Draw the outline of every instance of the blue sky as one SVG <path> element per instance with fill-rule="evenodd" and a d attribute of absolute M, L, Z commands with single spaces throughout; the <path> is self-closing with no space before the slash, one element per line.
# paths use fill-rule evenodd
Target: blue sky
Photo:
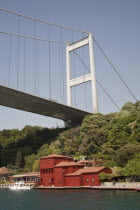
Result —
<path fill-rule="evenodd" d="M 139 25 L 140 15 L 140 1 L 136 0 L 85 0 L 87 1 L 79 0 L 31 0 L 0 0 L 0 7 L 22 14 L 58 24 L 91 32 L 96 39 L 100 44 L 133 92 L 139 100 L 140 99 L 139 95 L 140 87 L 139 83 L 140 73 L 139 68 L 140 70 L 140 43 L 139 39 L 140 35 L 140 29 Z M 97 79 L 100 81 L 112 97 L 120 107 L 127 101 L 135 102 L 132 97 L 121 83 L 99 51 L 96 45 L 95 48 L 95 63 Z M 12 109 L 4 107 L 0 107 L 0 130 L 12 128 L 22 128 L 26 125 L 37 125 L 49 127 L 55 127 L 58 125 L 62 126 L 63 122 L 58 120 Z M 49 63 L 43 56 L 46 48 L 40 44 L 40 50 L 43 55 L 40 55 L 40 72 L 39 81 L 41 85 L 39 91 L 39 95 L 42 97 L 48 97 L 47 74 L 46 76 L 46 81 L 43 67 Z M 118 110 L 116 108 L 97 85 L 100 112 L 105 113 L 114 112 Z M 16 32 L 17 28 L 16 21 L 9 16 L 3 15 L 1 19 L 0 24 L 1 29 Z M 5 54 L 5 59 L 1 63 L 0 75 L 2 75 L 0 80 L 1 84 L 6 84 L 6 65 L 5 63 L 7 50 L 3 51 L 4 47 L 4 43 L 7 43 L 6 39 L 1 45 L 1 53 Z M 56 85 L 58 77 L 56 70 L 52 74 L 54 80 L 52 84 L 52 94 L 54 99 L 60 101 L 61 95 L 58 93 L 60 92 Z M 85 102 L 81 93 L 85 87 L 77 87 L 76 91 L 78 107 L 85 109 Z M 32 24 L 23 22 L 22 25 L 21 32 L 24 33 L 24 27 L 33 34 Z M 86 87 L 88 102 L 88 110 L 91 110 L 90 86 L 88 83 Z M 47 30 L 41 25 L 38 29 L 37 36 L 43 36 L 47 32 L 42 30 Z M 21 50 L 20 55 L 21 79 L 23 76 L 23 60 L 21 59 L 23 56 L 23 51 Z M 52 63 L 52 69 L 58 65 L 59 60 L 57 58 Z M 57 33 L 52 33 L 53 39 L 61 39 L 57 35 Z M 33 87 L 27 83 L 28 92 L 32 91 Z M 35 64 L 28 61 L 28 65 L 27 70 Z M 11 87 L 14 87 L 15 83 L 15 79 L 14 77 L 11 83 Z M 65 35 L 65 39 L 71 39 L 70 35 L 66 33 Z M 32 72 L 28 72 L 28 80 L 30 80 Z M 11 70 L 14 69 L 14 57 L 12 61 L 12 65 Z M 78 69 L 81 68 L 80 64 L 75 60 Z M 23 85 L 23 81 L 21 81 L 20 88 L 22 91 Z M 23 46 L 23 40 L 20 40 L 20 46 Z M 62 89 L 63 84 L 61 83 L 58 87 Z M 65 104 L 66 102 L 66 90 L 65 92 Z M 73 97 L 74 105 L 75 105 L 75 97 Z M 57 52 L 55 47 L 53 52 Z M 28 45 L 34 45 L 33 43 L 27 44 Z M 11 21 L 10 26 L 7 24 Z M 30 49 L 28 49 L 28 53 L 30 53 Z M 65 75 L 65 69 L 63 68 L 64 73 Z M 8 44 L 6 44 L 7 48 L 8 50 Z M 63 47 L 63 54 L 65 49 Z M 13 47 L 14 45 L 14 38 L 13 41 Z M 75 37 L 80 35 L 74 35 Z"/>

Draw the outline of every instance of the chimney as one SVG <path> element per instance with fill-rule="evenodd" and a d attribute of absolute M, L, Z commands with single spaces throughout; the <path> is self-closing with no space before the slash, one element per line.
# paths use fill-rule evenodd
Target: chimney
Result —
<path fill-rule="evenodd" d="M 96 167 L 96 160 L 97 159 L 93 158 L 92 165 L 94 167 Z"/>

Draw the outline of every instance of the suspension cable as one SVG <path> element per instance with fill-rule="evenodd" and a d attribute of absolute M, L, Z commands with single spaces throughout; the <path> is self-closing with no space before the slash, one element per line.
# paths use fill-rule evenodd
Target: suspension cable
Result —
<path fill-rule="evenodd" d="M 49 97 L 51 100 L 51 54 L 50 41 L 49 44 Z M 49 26 L 49 41 L 50 39 L 50 24 Z"/>
<path fill-rule="evenodd" d="M 74 75 L 74 79 L 76 77 L 75 68 L 75 59 L 74 52 L 72 53 L 73 59 L 73 65 Z M 75 97 L 75 106 L 77 106 L 76 95 L 76 87 L 74 87 Z M 72 30 L 72 42 L 74 42 L 74 35 Z"/>
<path fill-rule="evenodd" d="M 34 40 L 34 92 L 36 96 L 36 40 Z M 36 37 L 36 23 L 34 20 L 34 37 Z"/>
<path fill-rule="evenodd" d="M 57 43 L 65 44 L 66 46 L 67 42 L 63 42 L 52 40 L 47 39 L 37 38 L 29 36 L 19 35 L 21 34 L 15 34 L 13 33 L 0 31 L 0 34 L 5 34 L 14 36 L 21 37 L 29 39 L 33 39 L 37 40 L 50 42 Z"/>
<path fill-rule="evenodd" d="M 18 84 L 19 70 L 19 37 L 18 35 L 17 45 L 17 90 L 18 88 Z M 20 25 L 20 16 L 18 16 L 18 33 L 19 35 L 19 33 L 20 27 L 19 29 Z"/>
<path fill-rule="evenodd" d="M 0 10 L 5 12 L 10 13 L 14 15 L 20 16 L 24 18 L 30 19 L 36 21 L 47 24 L 58 27 L 66 29 L 75 31 L 80 32 L 82 32 L 87 34 L 90 33 L 82 30 L 80 30 L 76 29 L 67 27 L 60 25 L 45 21 L 34 18 L 27 16 L 14 12 L 7 10 L 3 8 L 0 8 Z"/>
<path fill-rule="evenodd" d="M 112 98 L 101 84 L 102 83 L 97 82 L 99 81 L 97 79 L 96 81 L 98 84 L 106 94 L 114 104 L 118 109 L 120 112 L 121 110 L 114 100 Z"/>
<path fill-rule="evenodd" d="M 63 71 L 62 76 L 63 84 L 62 82 L 63 86 L 63 102 L 65 105 L 65 99 L 64 86 L 64 67 L 63 54 L 63 45 L 62 48 L 62 73 Z M 64 28 L 61 28 L 61 43 L 63 39 L 63 33 L 62 29 Z"/>
<path fill-rule="evenodd" d="M 106 53 L 105 53 L 99 44 L 95 39 L 93 36 L 92 37 L 96 44 L 103 54 L 104 56 L 107 60 L 111 66 L 118 76 L 128 90 L 132 96 L 136 101 L 137 102 L 138 101 L 134 94 L 133 93 L 124 80 L 120 74 L 115 67 L 111 61 L 108 57 Z"/>
<path fill-rule="evenodd" d="M 10 36 L 10 40 L 9 53 L 9 69 L 8 82 L 8 88 L 10 86 L 10 82 L 11 70 L 11 34 Z"/>
<path fill-rule="evenodd" d="M 119 111 L 121 110 L 119 107 L 112 98 L 107 92 L 105 89 L 97 79 L 96 80 L 96 81 L 102 89 L 110 99 L 112 101 Z M 73 50 L 73 51 L 78 58 L 86 68 L 90 73 L 91 73 L 89 69 L 82 60 L 77 53 Z"/>
<path fill-rule="evenodd" d="M 38 96 L 39 88 L 39 81 L 38 83 L 39 79 L 39 71 L 38 73 L 39 69 L 39 45 L 38 47 L 39 42 L 38 44 L 39 41 L 37 39 L 37 65 L 36 63 L 37 67 L 37 75 L 36 73 L 37 78 L 36 85 L 36 91 Z"/>
<path fill-rule="evenodd" d="M 25 91 L 25 84 L 26 70 L 26 39 L 24 37 L 24 93 Z"/>
<path fill-rule="evenodd" d="M 59 76 L 60 82 L 59 86 L 60 85 L 59 89 L 60 88 L 60 100 L 62 103 L 62 91 L 61 93 L 62 88 L 61 87 L 62 87 L 61 80 L 62 74 L 61 76 L 62 71 L 61 73 L 62 69 L 61 62 L 61 46 L 59 43 L 59 47 L 58 51 L 59 55 L 58 54 L 59 58 L 59 66 L 60 76 L 59 74 L 60 78 Z"/>
<path fill-rule="evenodd" d="M 86 108 L 86 112 L 87 110 L 87 95 L 86 86 L 86 82 L 84 82 L 85 81 L 85 74 L 86 74 L 85 69 L 85 65 L 84 68 L 84 79 L 83 79 L 84 81 L 82 81 L 85 83 L 85 96 Z M 84 46 L 83 47 L 83 61 L 85 64 L 84 60 L 85 62 L 85 57 Z M 82 34 L 82 40 L 84 37 L 82 32 Z"/>

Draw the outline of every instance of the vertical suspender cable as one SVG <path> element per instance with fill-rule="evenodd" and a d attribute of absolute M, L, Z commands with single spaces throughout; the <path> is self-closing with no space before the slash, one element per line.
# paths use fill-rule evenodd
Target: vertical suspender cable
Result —
<path fill-rule="evenodd" d="M 36 84 L 36 88 L 37 90 L 36 91 L 38 96 L 39 90 L 39 71 L 38 73 L 39 65 L 39 45 L 38 47 L 39 42 L 37 39 L 37 47 L 36 45 L 37 49 L 37 57 L 36 62 L 37 60 L 36 65 L 37 69 L 35 70 L 37 70 L 36 75 L 36 80 L 37 78 Z"/>
<path fill-rule="evenodd" d="M 51 45 L 50 40 L 50 23 L 49 25 L 49 98 L 51 98 L 51 49 L 50 46 L 51 48 L 50 43 Z"/>
<path fill-rule="evenodd" d="M 17 90 L 18 88 L 18 84 L 19 70 L 19 37 L 18 35 L 18 39 L 17 42 L 18 40 L 17 45 Z M 19 32 L 20 28 L 19 29 L 20 25 L 20 16 L 18 16 L 18 34 L 19 36 Z"/>
<path fill-rule="evenodd" d="M 62 98 L 61 85 L 62 87 L 61 79 L 62 75 L 61 74 L 62 69 L 61 62 L 61 47 L 60 42 L 58 46 L 59 48 L 59 63 L 60 73 L 59 77 L 60 75 L 59 79 L 60 77 L 60 100 L 62 103 Z"/>
<path fill-rule="evenodd" d="M 26 69 L 26 38 L 24 38 L 24 93 L 25 91 L 25 84 L 26 72 L 25 67 Z"/>
<path fill-rule="evenodd" d="M 87 112 L 87 95 L 86 86 L 86 82 L 84 82 L 85 84 L 85 100 L 86 110 Z M 83 48 L 83 61 L 85 64 L 85 58 L 84 45 Z M 84 80 L 85 78 L 86 71 L 85 66 L 84 67 Z M 82 40 L 84 37 L 82 32 L 82 34 Z"/>
<path fill-rule="evenodd" d="M 36 96 L 36 39 L 34 41 L 34 93 Z M 36 38 L 36 21 L 34 21 L 34 37 Z"/>
<path fill-rule="evenodd" d="M 74 52 L 72 50 L 73 61 L 73 65 L 74 75 L 74 80 L 76 76 L 75 69 L 75 59 Z M 74 86 L 75 98 L 75 106 L 77 106 L 76 95 L 76 86 Z M 74 35 L 72 30 L 72 41 L 74 44 Z"/>
<path fill-rule="evenodd" d="M 8 82 L 8 88 L 10 86 L 10 82 L 11 68 L 11 34 L 10 36 L 10 40 L 9 53 L 9 69 Z"/>
<path fill-rule="evenodd" d="M 62 46 L 62 73 L 63 87 L 63 102 L 65 105 L 65 99 L 64 86 L 64 73 L 63 62 L 64 64 L 63 59 L 63 44 Z M 63 28 L 61 26 L 61 43 L 63 40 L 63 31 L 62 30 Z"/>

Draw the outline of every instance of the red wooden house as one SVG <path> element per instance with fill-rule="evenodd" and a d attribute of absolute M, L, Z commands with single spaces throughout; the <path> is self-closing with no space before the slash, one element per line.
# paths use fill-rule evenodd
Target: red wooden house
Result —
<path fill-rule="evenodd" d="M 63 161 L 68 162 L 73 160 L 73 158 L 65 156 L 53 154 L 48 156 L 42 157 L 40 159 L 40 171 L 41 185 L 46 186 L 50 186 L 54 185 L 54 166 Z"/>
<path fill-rule="evenodd" d="M 107 167 L 86 167 L 88 168 L 84 168 L 77 171 L 73 173 L 67 174 L 65 177 L 65 185 L 68 186 L 99 186 L 100 184 L 99 174 L 103 172 L 106 173 L 110 173 L 108 174 L 112 173 L 111 169 L 110 169 Z"/>
<path fill-rule="evenodd" d="M 73 158 L 65 156 L 53 154 L 54 155 L 51 155 L 40 158 L 40 171 L 41 185 L 44 186 L 55 186 L 59 187 L 62 186 L 99 186 L 100 184 L 99 175 L 101 172 L 108 173 L 112 173 L 111 169 L 107 167 L 84 167 L 86 163 L 75 162 L 74 163 Z"/>
<path fill-rule="evenodd" d="M 65 183 L 65 175 L 69 173 L 73 173 L 78 170 L 84 167 L 84 164 L 80 164 L 75 162 L 63 162 L 65 161 L 61 162 L 55 166 L 54 167 L 54 172 L 55 180 L 54 185 L 57 186 L 63 186 L 67 185 Z"/>

